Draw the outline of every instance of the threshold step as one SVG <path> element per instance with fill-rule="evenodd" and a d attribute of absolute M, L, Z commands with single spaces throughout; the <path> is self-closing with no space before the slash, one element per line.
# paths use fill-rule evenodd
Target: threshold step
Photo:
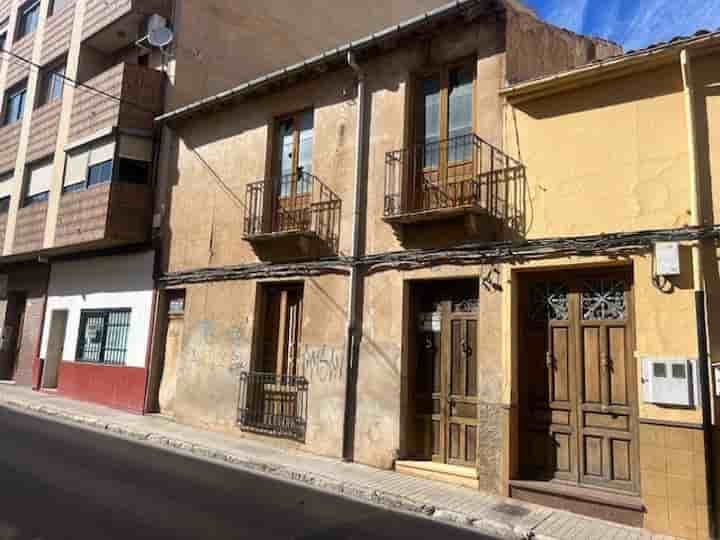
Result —
<path fill-rule="evenodd" d="M 457 485 L 461 485 L 477 489 L 479 488 L 478 474 L 475 468 L 438 463 L 430 461 L 400 460 L 395 462 L 395 469 L 398 473 L 410 475 L 426 479 L 440 481 Z"/>

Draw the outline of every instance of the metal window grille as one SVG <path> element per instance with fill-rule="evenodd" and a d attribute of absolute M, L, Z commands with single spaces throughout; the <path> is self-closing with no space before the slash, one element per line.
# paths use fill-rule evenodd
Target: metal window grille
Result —
<path fill-rule="evenodd" d="M 81 315 L 77 355 L 77 361 L 120 366 L 125 364 L 127 355 L 127 346 L 130 323 L 131 309 L 118 309 L 116 310 L 82 310 Z"/>
<path fill-rule="evenodd" d="M 240 376 L 239 424 L 242 430 L 304 441 L 307 427 L 307 405 L 308 381 L 303 377 L 254 372 L 243 372 Z"/>

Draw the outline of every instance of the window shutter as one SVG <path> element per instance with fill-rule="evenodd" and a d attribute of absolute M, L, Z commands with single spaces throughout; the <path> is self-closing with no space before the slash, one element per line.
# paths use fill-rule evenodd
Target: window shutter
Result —
<path fill-rule="evenodd" d="M 153 148 L 151 139 L 124 135 L 120 136 L 120 144 L 118 152 L 120 157 L 139 161 L 150 162 L 152 161 L 152 152 Z"/>
<path fill-rule="evenodd" d="M 32 167 L 30 170 L 28 186 L 27 192 L 27 196 L 32 196 L 49 191 L 51 186 L 53 170 L 53 164 L 51 161 Z"/>
<path fill-rule="evenodd" d="M 89 152 L 86 148 L 84 150 L 72 152 L 68 152 L 67 157 L 66 168 L 64 182 L 64 186 L 71 186 L 86 181 L 88 164 Z"/>
<path fill-rule="evenodd" d="M 0 199 L 11 196 L 13 187 L 13 183 L 14 173 L 10 173 L 0 177 Z"/>
<path fill-rule="evenodd" d="M 113 160 L 115 149 L 115 143 L 113 139 L 102 141 L 93 146 L 90 151 L 89 166 L 96 165 L 108 161 Z"/>

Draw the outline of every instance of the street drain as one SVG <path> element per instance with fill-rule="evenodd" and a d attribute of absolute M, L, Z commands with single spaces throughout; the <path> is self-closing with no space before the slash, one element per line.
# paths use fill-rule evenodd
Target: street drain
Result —
<path fill-rule="evenodd" d="M 491 510 L 512 517 L 523 517 L 529 514 L 530 510 L 522 507 L 508 504 L 499 504 L 492 507 Z"/>

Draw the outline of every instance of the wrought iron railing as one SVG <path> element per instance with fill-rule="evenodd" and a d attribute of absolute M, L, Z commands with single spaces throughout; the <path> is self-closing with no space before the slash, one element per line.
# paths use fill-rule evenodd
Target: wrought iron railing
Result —
<path fill-rule="evenodd" d="M 240 377 L 239 416 L 238 421 L 241 429 L 281 437 L 304 441 L 307 427 L 308 381 L 303 377 L 279 375 L 273 373 L 243 372 Z"/>
<path fill-rule="evenodd" d="M 419 144 L 403 149 L 386 153 L 386 167 L 384 213 L 386 218 L 436 210 L 465 207 L 479 207 L 492 216 L 503 221 L 513 230 L 523 231 L 525 224 L 526 196 L 526 174 L 524 166 L 475 134 L 468 134 L 444 140 Z"/>
<path fill-rule="evenodd" d="M 300 170 L 294 173 L 270 180 L 263 180 L 249 184 L 246 189 L 244 232 L 246 238 L 271 233 L 308 232 L 313 233 L 329 245 L 333 251 L 337 251 L 340 233 L 341 199 L 321 181 L 317 177 Z"/>

